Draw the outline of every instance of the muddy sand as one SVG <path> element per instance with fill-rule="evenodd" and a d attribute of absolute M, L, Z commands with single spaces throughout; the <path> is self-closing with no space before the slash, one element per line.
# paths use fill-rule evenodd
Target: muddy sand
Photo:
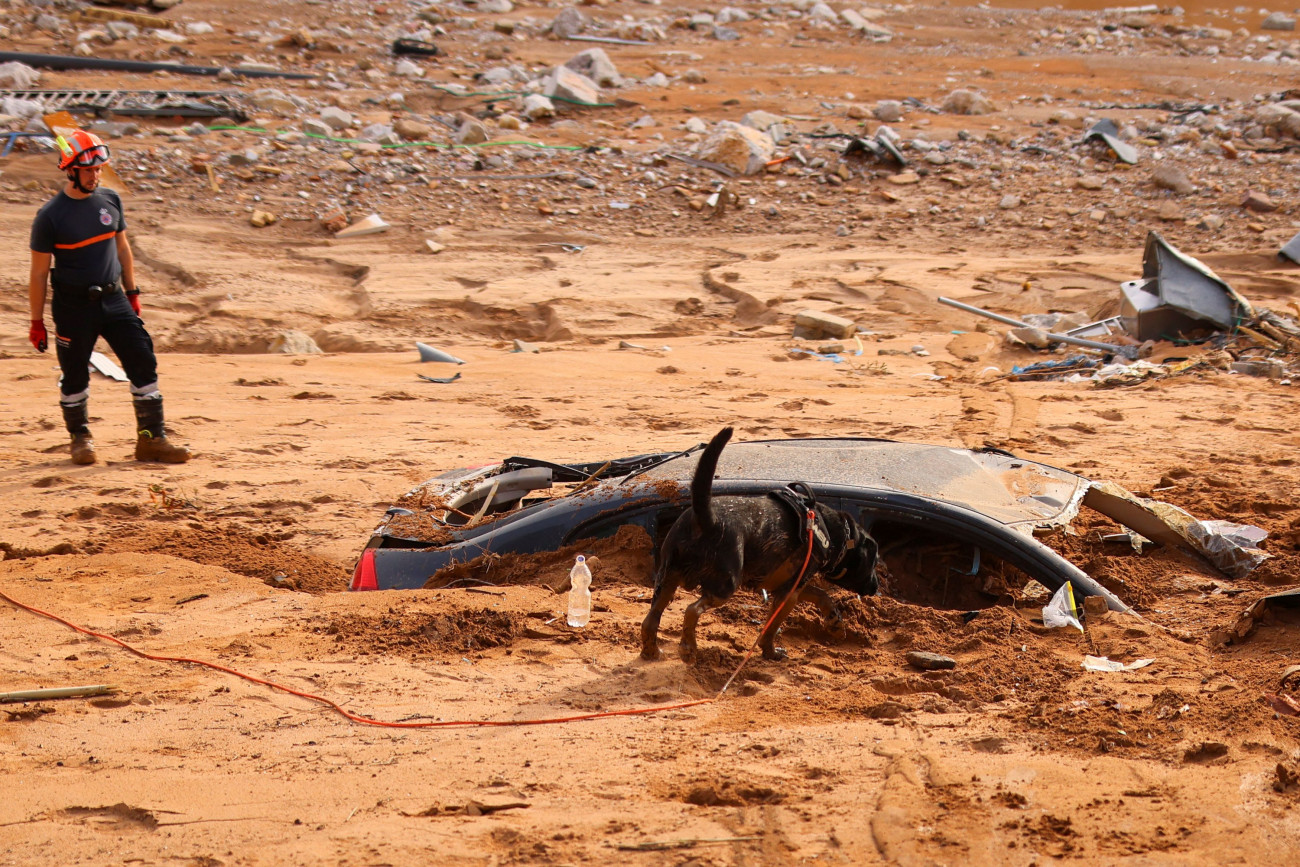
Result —
<path fill-rule="evenodd" d="M 937 6 L 884 7 L 889 43 L 756 5 L 733 43 L 681 24 L 697 9 L 618 2 L 579 8 L 608 27 L 654 18 L 664 34 L 649 46 L 604 45 L 626 76 L 672 73 L 669 88 L 626 85 L 616 94 L 632 103 L 525 130 L 532 141 L 594 147 L 477 166 L 464 151 L 422 151 L 419 181 L 361 182 L 402 168 L 362 150 L 341 173 L 342 144 L 246 177 L 220 158 L 267 141 L 251 131 L 176 137 L 179 122 L 154 121 L 112 142 L 117 166 L 132 189 L 127 211 L 173 435 L 196 452 L 183 467 L 134 463 L 127 388 L 96 376 L 90 405 L 100 464 L 71 466 L 57 408 L 55 361 L 26 345 L 27 234 L 32 214 L 58 184 L 49 156 L 20 147 L 1 160 L 0 373 L 0 593 L 151 655 L 202 659 L 326 699 L 371 720 L 465 725 L 395 729 L 350 721 L 326 705 L 204 667 L 149 659 L 13 605 L 0 606 L 0 690 L 110 683 L 113 695 L 0 706 L 0 864 L 1016 864 L 1280 864 L 1300 862 L 1300 720 L 1270 698 L 1297 657 L 1300 617 L 1282 610 L 1230 645 L 1221 638 L 1256 599 L 1298 585 L 1300 508 L 1294 387 L 1285 381 L 1228 374 L 1214 363 L 1122 387 L 1009 380 L 1010 367 L 1064 357 L 1006 343 L 1002 327 L 935 302 L 946 295 L 1005 313 L 1115 313 L 1119 282 L 1137 277 L 1149 229 L 1206 263 L 1256 305 L 1293 315 L 1300 269 L 1273 255 L 1299 228 L 1294 140 L 1245 136 L 1255 99 L 1295 85 L 1290 35 L 1259 30 L 1260 15 L 1188 4 L 1185 14 Z M 710 703 L 757 634 L 762 601 L 744 593 L 701 621 L 699 656 L 686 664 L 675 653 L 685 595 L 665 615 L 661 662 L 637 657 L 654 553 L 634 533 L 593 545 L 595 614 L 583 630 L 564 626 L 562 585 L 575 552 L 494 560 L 476 588 L 347 594 L 353 563 L 386 508 L 414 485 L 443 471 L 515 455 L 581 462 L 693 446 L 729 424 L 741 439 L 856 435 L 1010 451 L 1218 518 L 1266 528 L 1270 561 L 1240 580 L 1178 554 L 1102 541 L 1120 528 L 1089 510 L 1049 543 L 1136 609 L 1095 619 L 1087 634 L 1041 626 L 1041 600 L 942 593 L 887 577 L 879 597 L 845 600 L 846 630 L 829 634 L 811 606 L 797 610 L 782 635 L 787 661 L 750 660 L 726 697 Z M 424 84 L 385 78 L 387 39 L 428 22 L 400 4 L 317 4 L 186 1 L 165 14 L 216 27 L 184 45 L 186 63 L 260 61 L 335 75 L 342 88 L 276 82 L 308 103 L 390 115 L 367 97 L 405 87 L 414 116 L 442 112 Z M 965 154 L 900 182 L 894 170 L 779 164 L 755 177 L 731 177 L 652 154 L 678 147 L 686 119 L 731 120 L 755 108 L 792 116 L 799 131 L 877 129 L 846 110 L 910 96 L 934 107 L 962 84 L 987 92 L 996 110 L 980 117 L 917 110 L 894 127 Z M 541 33 L 561 7 L 522 3 L 506 14 L 440 6 L 442 57 L 423 60 L 427 82 L 467 83 L 499 58 L 539 68 L 590 47 Z M 795 313 L 811 308 L 851 318 L 864 332 L 837 363 L 794 351 L 818 346 L 791 337 Z M 1143 162 L 1130 168 L 1078 142 L 1079 120 L 1102 115 L 1143 126 Z M 41 87 L 213 88 L 211 78 L 45 71 Z M 14 3 L 2 10 L 17 51 L 71 53 L 77 27 L 56 36 L 29 26 L 37 7 Z M 319 223 L 338 204 L 353 218 L 382 212 L 390 231 L 343 241 Z M 1229 131 L 1150 139 L 1202 104 Z M 1169 158 L 1198 186 L 1191 195 L 1153 186 L 1149 164 Z M 325 27 L 340 50 L 275 47 L 276 37 Z M 544 725 L 497 725 L 675 704 L 675 710 Z M 921 673 L 903 661 L 910 649 L 951 655 L 955 670 Z M 1085 653 L 1154 664 L 1118 674 L 1082 670 Z M 1219 348 L 1156 342 L 1151 360 L 1211 357 Z M 269 353 L 277 336 L 308 334 L 322 353 Z M 419 364 L 416 340 L 453 352 L 465 365 Z M 120 41 L 110 56 L 170 56 L 152 43 Z M 248 125 L 287 130 L 298 120 L 252 111 Z M 702 200 L 722 183 L 738 197 L 719 213 Z M 1269 195 L 1277 211 L 1243 211 L 1249 190 Z M 217 157 L 219 193 L 190 163 Z M 254 206 L 278 213 L 275 225 L 250 226 Z"/>

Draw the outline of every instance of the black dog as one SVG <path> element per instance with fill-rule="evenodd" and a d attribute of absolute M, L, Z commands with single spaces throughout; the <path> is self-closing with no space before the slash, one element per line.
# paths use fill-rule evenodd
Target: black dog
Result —
<path fill-rule="evenodd" d="M 658 659 L 658 629 L 662 615 L 680 587 L 701 589 L 701 597 L 686 609 L 680 648 L 683 659 L 695 654 L 697 620 L 708 609 L 720 606 L 741 587 L 767 590 L 772 597 L 771 619 L 799 576 L 810 547 L 809 528 L 813 530 L 807 577 L 819 576 L 859 595 L 874 595 L 878 586 L 875 570 L 878 547 L 870 535 L 848 514 L 814 502 L 809 491 L 802 500 L 792 493 L 795 485 L 764 496 L 712 496 L 712 481 L 721 452 L 733 433 L 729 426 L 720 431 L 702 452 L 691 485 L 691 508 L 680 516 L 670 529 L 659 554 L 651 608 L 641 627 L 642 657 Z M 765 659 L 782 659 L 786 653 L 773 645 L 779 627 L 794 605 L 792 601 L 765 629 L 759 640 Z M 831 623 L 839 622 L 838 607 L 827 593 L 804 582 L 798 598 L 813 600 Z M 816 517 L 811 523 L 806 519 L 809 508 Z"/>

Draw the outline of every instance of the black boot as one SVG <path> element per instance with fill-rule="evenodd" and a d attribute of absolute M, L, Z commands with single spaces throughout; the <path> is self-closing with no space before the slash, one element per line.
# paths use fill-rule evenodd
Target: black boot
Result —
<path fill-rule="evenodd" d="M 186 448 L 169 442 L 165 434 L 162 398 L 134 399 L 134 407 L 137 419 L 138 436 L 134 457 L 139 461 L 170 463 L 183 463 L 189 460 L 190 454 Z"/>
<path fill-rule="evenodd" d="M 65 425 L 72 438 L 70 449 L 72 463 L 80 465 L 90 465 L 96 462 L 93 440 L 88 427 L 88 415 L 87 402 L 83 400 L 75 404 L 61 404 Z"/>

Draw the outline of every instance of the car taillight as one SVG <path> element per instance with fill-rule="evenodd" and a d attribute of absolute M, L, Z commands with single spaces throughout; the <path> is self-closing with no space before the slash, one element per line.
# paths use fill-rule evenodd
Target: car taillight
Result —
<path fill-rule="evenodd" d="M 377 578 L 374 561 L 374 549 L 369 549 L 364 550 L 355 568 L 349 588 L 351 591 L 378 590 Z"/>

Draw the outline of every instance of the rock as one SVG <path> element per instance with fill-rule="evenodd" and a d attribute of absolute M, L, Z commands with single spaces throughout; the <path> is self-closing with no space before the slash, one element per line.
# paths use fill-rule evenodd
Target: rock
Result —
<path fill-rule="evenodd" d="M 1008 342 L 1022 344 L 1037 349 L 1046 349 L 1050 347 L 1051 343 L 1045 332 L 1041 329 L 1028 327 L 1014 328 L 1007 332 Z"/>
<path fill-rule="evenodd" d="M 957 89 L 950 93 L 945 99 L 942 105 L 942 110 L 950 114 L 969 115 L 984 115 L 993 112 L 994 108 L 990 100 L 982 94 L 975 91 L 964 89 Z"/>
<path fill-rule="evenodd" d="M 659 88 L 668 86 L 670 82 L 666 75 L 661 72 L 656 72 L 641 82 L 643 86 Z"/>
<path fill-rule="evenodd" d="M 1176 202 L 1170 201 L 1166 201 L 1160 205 L 1156 212 L 1157 219 L 1167 222 L 1179 222 L 1185 219 L 1184 213 L 1182 209 Z"/>
<path fill-rule="evenodd" d="M 766 132 L 772 127 L 788 122 L 787 118 L 761 110 L 748 112 L 741 120 L 740 123 L 751 128 Z"/>
<path fill-rule="evenodd" d="M 38 71 L 20 62 L 15 62 L 0 63 L 0 89 L 13 90 L 19 90 L 30 89 L 38 82 L 40 75 Z"/>
<path fill-rule="evenodd" d="M 335 131 L 342 131 L 352 126 L 355 122 L 352 114 L 340 108 L 334 106 L 330 106 L 322 110 L 320 114 L 322 121 Z"/>
<path fill-rule="evenodd" d="M 405 141 L 428 141 L 432 136 L 432 129 L 429 125 L 407 118 L 398 118 L 393 123 L 392 130 Z"/>
<path fill-rule="evenodd" d="M 1003 210 L 1011 210 L 1019 207 L 1022 203 L 1021 197 L 1013 194 L 1006 194 L 999 202 L 998 207 Z"/>
<path fill-rule="evenodd" d="M 424 71 L 419 65 L 408 59 L 401 59 L 396 64 L 394 68 L 394 75 L 401 77 L 414 78 L 418 78 L 424 76 Z"/>
<path fill-rule="evenodd" d="M 604 50 L 600 48 L 593 48 L 582 51 L 567 61 L 564 66 L 584 76 L 601 87 L 619 87 L 623 81 L 617 69 Z"/>
<path fill-rule="evenodd" d="M 1222 228 L 1225 223 L 1224 219 L 1218 215 L 1210 214 L 1202 217 L 1198 223 L 1198 227 L 1205 230 L 1215 231 Z"/>
<path fill-rule="evenodd" d="M 1260 107 L 1254 114 L 1254 120 L 1272 134 L 1277 135 L 1289 135 L 1300 139 L 1300 112 L 1295 111 L 1280 103 L 1271 103 Z"/>
<path fill-rule="evenodd" d="M 1096 175 L 1085 175 L 1076 179 L 1075 184 L 1077 188 L 1093 191 L 1102 190 L 1106 179 Z"/>
<path fill-rule="evenodd" d="M 909 185 L 919 183 L 920 177 L 916 172 L 908 171 L 889 176 L 887 179 L 888 182 L 896 185 Z"/>
<path fill-rule="evenodd" d="M 523 98 L 522 114 L 531 121 L 553 117 L 555 113 L 555 106 L 548 97 L 538 93 L 530 93 Z"/>
<path fill-rule="evenodd" d="M 581 105 L 593 105 L 601 101 L 601 91 L 594 81 L 566 66 L 559 66 L 544 80 L 543 94 L 554 99 L 558 98 L 561 103 L 572 102 Z"/>
<path fill-rule="evenodd" d="M 330 136 L 334 131 L 331 127 L 322 120 L 311 118 L 305 118 L 302 122 L 302 131 L 310 135 L 323 136 Z"/>
<path fill-rule="evenodd" d="M 875 118 L 883 123 L 896 123 L 901 121 L 904 116 L 902 102 L 895 100 L 880 100 L 876 104 L 872 112 Z"/>
<path fill-rule="evenodd" d="M 722 164 L 742 174 L 750 175 L 762 172 L 773 154 L 775 144 L 771 137 L 765 133 L 731 121 L 720 121 L 712 133 L 699 147 L 698 156 L 702 159 Z"/>
<path fill-rule="evenodd" d="M 475 7 L 478 11 L 495 14 L 504 14 L 513 11 L 514 6 L 511 0 L 477 0 Z"/>
<path fill-rule="evenodd" d="M 925 671 L 951 670 L 956 668 L 956 660 L 950 657 L 934 653 L 921 651 L 909 651 L 903 655 L 905 659 L 910 665 Z"/>
<path fill-rule="evenodd" d="M 587 23 L 585 16 L 575 7 L 564 8 L 553 20 L 550 29 L 551 33 L 559 38 L 566 39 L 582 33 Z"/>
<path fill-rule="evenodd" d="M 1278 210 L 1278 205 L 1274 202 L 1265 194 L 1251 189 L 1245 196 L 1242 203 L 1242 207 L 1248 210 L 1259 213 L 1268 213 Z"/>
<path fill-rule="evenodd" d="M 721 26 L 714 26 L 712 34 L 713 38 L 719 41 L 738 41 L 741 37 L 740 32 L 733 28 Z"/>
<path fill-rule="evenodd" d="M 456 131 L 453 136 L 454 143 L 463 145 L 478 144 L 488 141 L 490 137 L 488 129 L 484 123 L 474 118 L 469 118 Z"/>
<path fill-rule="evenodd" d="M 706 134 L 709 129 L 708 124 L 703 120 L 697 117 L 692 117 L 687 119 L 683 126 L 689 132 L 701 135 Z"/>
<path fill-rule="evenodd" d="M 447 246 L 431 239 L 426 239 L 425 242 L 426 248 L 430 254 L 437 254 L 445 250 Z"/>
<path fill-rule="evenodd" d="M 496 124 L 499 129 L 513 131 L 519 131 L 525 128 L 525 123 L 519 118 L 510 114 L 503 114 L 496 119 Z"/>
<path fill-rule="evenodd" d="M 1273 12 L 1266 17 L 1260 25 L 1261 29 L 1267 30 L 1288 31 L 1294 31 L 1296 28 L 1296 18 L 1281 12 Z"/>
<path fill-rule="evenodd" d="M 1152 181 L 1157 187 L 1169 190 L 1179 195 L 1189 195 L 1196 192 L 1196 188 L 1179 167 L 1165 163 L 1155 167 L 1152 172 Z"/>
<path fill-rule="evenodd" d="M 272 213 L 260 210 L 254 209 L 250 217 L 249 223 L 256 228 L 260 228 L 271 225 L 277 222 L 278 218 Z"/>
<path fill-rule="evenodd" d="M 282 116 L 296 116 L 300 114 L 305 106 L 305 104 L 289 95 L 274 89 L 261 89 L 254 92 L 250 98 L 252 102 L 257 108 L 275 113 Z"/>
<path fill-rule="evenodd" d="M 296 355 L 303 354 L 322 354 L 322 351 L 313 338 L 302 332 L 294 330 L 288 330 L 278 335 L 271 340 L 267 349 L 268 353 L 292 354 Z"/>
<path fill-rule="evenodd" d="M 856 324 L 851 320 L 829 313 L 810 309 L 799 312 L 795 318 L 795 323 L 802 331 L 803 335 L 811 338 L 824 337 L 843 339 L 852 336 L 856 331 Z"/>

